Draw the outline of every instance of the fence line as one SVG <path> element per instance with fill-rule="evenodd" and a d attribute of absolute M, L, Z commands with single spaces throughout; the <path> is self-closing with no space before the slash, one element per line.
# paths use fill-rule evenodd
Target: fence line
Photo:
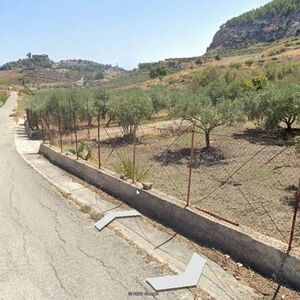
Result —
<path fill-rule="evenodd" d="M 211 149 L 205 148 L 204 134 L 196 129 L 194 124 L 181 123 L 179 128 L 164 128 L 160 126 L 142 125 L 129 137 L 117 127 L 110 129 L 101 126 L 101 117 L 97 118 L 97 131 L 93 123 L 89 125 L 90 137 L 83 137 L 85 127 L 77 122 L 77 117 L 73 115 L 73 127 L 67 135 L 60 121 L 57 129 L 50 130 L 46 122 L 42 121 L 43 142 L 49 141 L 50 145 L 59 146 L 60 150 L 64 152 L 64 144 L 68 137 L 70 147 L 79 159 L 78 142 L 85 142 L 91 149 L 93 162 L 100 168 L 107 168 L 116 171 L 117 167 L 121 168 L 122 176 L 129 178 L 134 182 L 151 183 L 153 187 L 180 200 L 186 208 L 191 205 L 202 211 L 218 217 L 233 224 L 244 225 L 262 233 L 279 239 L 287 244 L 287 254 L 291 251 L 293 247 L 300 247 L 300 230 L 298 224 L 299 220 L 300 184 L 296 187 L 296 175 L 300 168 L 299 160 L 293 156 L 294 144 L 286 141 L 278 146 L 279 141 L 265 138 L 251 138 L 230 134 L 213 133 Z M 295 199 L 291 194 L 297 188 Z M 75 137 L 75 141 L 72 140 L 72 133 Z"/>

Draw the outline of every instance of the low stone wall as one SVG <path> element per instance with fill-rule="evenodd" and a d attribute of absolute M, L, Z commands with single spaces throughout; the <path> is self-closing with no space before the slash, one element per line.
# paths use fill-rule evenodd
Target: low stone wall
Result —
<path fill-rule="evenodd" d="M 192 208 L 184 208 L 180 203 L 173 199 L 155 191 L 147 191 L 134 184 L 130 184 L 119 178 L 113 173 L 102 169 L 100 170 L 85 161 L 78 160 L 74 157 L 59 153 L 45 145 L 41 144 L 40 149 L 40 153 L 50 160 L 51 162 L 91 184 L 96 186 L 114 196 L 117 197 L 146 216 L 159 222 L 173 229 L 177 232 L 195 241 L 205 245 L 219 249 L 237 260 L 259 272 L 263 275 L 271 277 L 282 283 L 300 290 L 300 255 L 292 252 L 288 255 L 285 254 L 287 246 L 279 241 L 257 233 L 245 227 L 229 224 L 204 213 L 199 212 Z"/>

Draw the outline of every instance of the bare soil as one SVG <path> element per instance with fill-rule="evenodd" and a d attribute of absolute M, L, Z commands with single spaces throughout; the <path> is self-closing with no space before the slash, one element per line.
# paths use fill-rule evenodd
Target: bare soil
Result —
<path fill-rule="evenodd" d="M 211 148 L 206 150 L 203 134 L 199 132 L 195 133 L 193 155 L 191 159 L 191 130 L 183 131 L 188 126 L 177 121 L 169 121 L 143 125 L 139 130 L 136 145 L 136 169 L 145 174 L 143 181 L 153 183 L 153 188 L 177 198 L 186 204 L 188 191 L 189 170 L 191 166 L 191 183 L 189 203 L 201 209 L 212 213 L 287 243 L 289 239 L 295 201 L 295 193 L 297 189 L 300 173 L 300 162 L 293 145 L 284 135 L 278 139 L 252 127 L 247 128 L 235 126 L 230 126 L 218 129 L 211 137 Z M 133 141 L 125 139 L 119 126 L 111 128 L 101 128 L 101 161 L 102 167 L 112 170 L 126 158 L 133 159 Z M 91 137 L 88 141 L 86 128 L 78 132 L 79 139 L 87 140 L 92 146 L 92 161 L 97 162 L 97 128 L 92 128 Z M 300 247 L 300 212 L 296 225 L 296 232 L 293 243 L 293 247 Z M 66 144 L 65 148 L 74 147 L 74 136 L 72 142 L 70 136 L 63 138 Z"/>

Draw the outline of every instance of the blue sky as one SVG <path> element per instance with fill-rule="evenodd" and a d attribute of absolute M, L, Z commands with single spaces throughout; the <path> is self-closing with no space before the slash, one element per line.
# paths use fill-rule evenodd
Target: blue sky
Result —
<path fill-rule="evenodd" d="M 220 25 L 230 18 L 269 2 L 269 0 L 118 0 L 0 0 L 0 35 L 1 39 L 0 56 L 0 64 L 13 60 L 24 57 L 27 52 L 49 54 L 51 58 L 57 61 L 61 59 L 74 58 L 88 59 L 104 63 L 117 64 L 128 69 L 134 67 L 140 62 L 156 61 L 164 58 L 196 56 L 204 53 Z"/>

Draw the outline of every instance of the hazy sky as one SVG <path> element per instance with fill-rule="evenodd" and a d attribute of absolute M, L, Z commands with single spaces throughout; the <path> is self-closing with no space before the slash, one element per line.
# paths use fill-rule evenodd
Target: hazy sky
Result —
<path fill-rule="evenodd" d="M 122 67 L 133 68 L 140 62 L 156 61 L 162 59 L 172 57 L 185 57 L 203 54 L 210 43 L 214 34 L 226 20 L 241 13 L 269 2 L 269 0 L 129 0 L 0 0 L 0 35 L 1 39 L 0 54 L 0 64 L 26 56 L 26 52 L 49 54 L 55 61 L 68 58 L 77 58 L 88 59 L 103 63 L 118 64 Z"/>

